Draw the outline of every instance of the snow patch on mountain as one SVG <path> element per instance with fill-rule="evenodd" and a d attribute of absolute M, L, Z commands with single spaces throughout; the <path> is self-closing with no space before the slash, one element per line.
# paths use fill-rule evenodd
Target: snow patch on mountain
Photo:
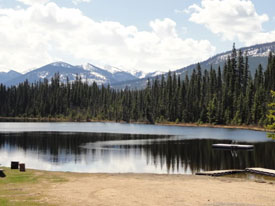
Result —
<path fill-rule="evenodd" d="M 136 70 L 133 69 L 133 70 L 128 71 L 134 76 L 140 79 L 145 78 L 145 76 L 148 74 L 142 71 Z"/>
<path fill-rule="evenodd" d="M 60 61 L 59 62 L 55 62 L 48 65 L 51 65 L 55 67 L 71 68 L 73 67 L 73 66 L 67 63 Z"/>
<path fill-rule="evenodd" d="M 87 64 L 82 65 L 82 67 L 84 70 L 93 71 L 94 71 L 96 67 L 93 65 L 89 63 L 85 63 Z"/>
<path fill-rule="evenodd" d="M 166 73 L 167 72 L 156 71 L 155 72 L 147 73 L 146 77 L 145 75 L 146 78 L 150 77 L 154 77 L 162 75 Z"/>
<path fill-rule="evenodd" d="M 104 80 L 108 79 L 104 76 L 98 73 L 91 71 L 90 74 L 95 76 L 103 80 Z"/>
<path fill-rule="evenodd" d="M 49 72 L 43 71 L 38 73 L 39 78 L 43 79 L 47 77 L 49 74 Z"/>
<path fill-rule="evenodd" d="M 271 51 L 274 55 L 275 51 L 275 42 L 273 42 L 271 43 L 263 44 L 259 45 L 255 45 L 250 47 L 241 48 L 243 54 L 245 54 L 246 53 L 248 57 L 267 57 Z M 214 57 L 215 59 L 214 63 L 218 63 L 222 61 L 225 61 L 231 53 L 231 51 L 229 51 L 218 55 Z"/>
<path fill-rule="evenodd" d="M 116 67 L 110 65 L 106 65 L 105 64 L 104 69 L 113 74 L 120 72 L 127 72 L 125 71 L 124 71 Z"/>

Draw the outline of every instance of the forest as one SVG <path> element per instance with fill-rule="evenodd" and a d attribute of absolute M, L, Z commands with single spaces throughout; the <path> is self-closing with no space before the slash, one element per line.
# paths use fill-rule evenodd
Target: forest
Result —
<path fill-rule="evenodd" d="M 275 90 L 275 56 L 270 52 L 268 59 L 268 65 L 265 69 L 259 64 L 255 74 L 251 74 L 248 64 L 248 56 L 240 50 L 236 50 L 234 45 L 231 53 L 222 68 L 214 69 L 212 67 L 208 70 L 202 70 L 199 63 L 194 69 L 192 74 L 186 75 L 184 79 L 172 72 L 167 75 L 163 75 L 152 80 L 148 80 L 146 88 L 141 90 L 134 90 L 127 88 L 121 90 L 117 90 L 105 85 L 97 85 L 95 82 L 90 85 L 84 80 L 79 77 L 73 82 L 61 83 L 59 74 L 57 74 L 50 80 L 46 79 L 42 81 L 30 84 L 27 80 L 17 86 L 7 87 L 1 84 L 0 87 L 0 117 L 7 117 L 38 118 L 53 118 L 66 119 L 74 121 L 88 121 L 92 120 L 157 123 L 161 122 L 190 123 L 204 123 L 228 125 L 254 125 L 263 126 L 270 123 L 273 119 L 267 118 L 269 104 L 272 100 L 271 90 Z"/>

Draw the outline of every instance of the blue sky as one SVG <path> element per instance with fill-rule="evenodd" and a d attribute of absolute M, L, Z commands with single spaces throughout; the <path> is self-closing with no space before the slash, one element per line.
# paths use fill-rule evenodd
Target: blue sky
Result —
<path fill-rule="evenodd" d="M 0 53 L 0 71 L 6 71 L 12 69 L 22 72 L 34 68 L 56 61 L 65 61 L 72 64 L 80 64 L 91 63 L 103 67 L 110 65 L 127 70 L 142 70 L 146 72 L 175 70 L 192 63 L 202 61 L 218 53 L 231 49 L 233 42 L 239 47 L 247 46 L 259 43 L 275 41 L 275 15 L 272 0 L 255 1 L 245 0 L 157 0 L 141 0 L 137 1 L 131 0 L 21 0 L 0 0 L 0 38 L 2 43 Z"/>

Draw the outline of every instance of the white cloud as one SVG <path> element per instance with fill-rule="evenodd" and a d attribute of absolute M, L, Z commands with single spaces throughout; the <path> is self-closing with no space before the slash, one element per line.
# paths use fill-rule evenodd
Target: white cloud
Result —
<path fill-rule="evenodd" d="M 247 45 L 269 41 L 275 40 L 274 31 L 270 32 L 264 32 L 262 26 L 263 23 L 268 21 L 269 17 L 265 14 L 260 15 L 256 11 L 253 3 L 249 0 L 201 0 L 201 6 L 194 4 L 189 7 L 189 11 L 191 12 L 190 21 L 196 23 L 205 25 L 212 33 L 220 35 L 223 39 L 232 41 L 237 39 Z M 269 39 L 262 38 L 267 36 Z"/>
<path fill-rule="evenodd" d="M 153 21 L 150 22 L 150 26 L 153 30 L 153 32 L 161 38 L 172 37 L 177 37 L 176 26 L 176 22 L 173 21 L 173 20 L 166 18 L 163 20 L 155 19 L 157 20 Z"/>
<path fill-rule="evenodd" d="M 174 13 L 179 14 L 188 14 L 191 12 L 189 11 L 191 10 L 187 9 L 182 10 L 176 9 L 175 8 Z"/>
<path fill-rule="evenodd" d="M 151 71 L 155 70 L 166 71 L 170 69 L 177 69 L 189 64 L 203 60 L 214 54 L 215 48 L 206 40 L 183 39 L 178 36 L 176 28 L 176 23 L 170 19 L 150 21 L 151 31 L 141 31 L 134 26 L 125 26 L 117 22 L 106 21 L 98 22 L 84 15 L 77 9 L 60 7 L 51 2 L 46 4 L 35 4 L 25 9 L 0 9 L 0 37 L 1 41 L 0 60 L 0 69 L 11 68 L 21 71 L 43 65 L 53 61 L 62 60 L 74 64 L 78 64 L 88 62 L 99 65 L 103 65 L 107 64 L 128 69 L 139 69 L 145 71 Z"/>
<path fill-rule="evenodd" d="M 50 0 L 17 0 L 17 1 L 22 3 L 26 5 L 43 4 L 44 4 L 48 2 Z"/>
<path fill-rule="evenodd" d="M 92 1 L 90 0 L 73 0 L 73 2 L 72 0 L 73 4 L 78 5 L 76 4 L 83 3 L 88 3 Z"/>

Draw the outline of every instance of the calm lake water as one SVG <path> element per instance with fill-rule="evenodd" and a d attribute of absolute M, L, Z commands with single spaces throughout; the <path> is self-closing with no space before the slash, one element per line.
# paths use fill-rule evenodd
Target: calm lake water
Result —
<path fill-rule="evenodd" d="M 266 137 L 266 133 L 256 131 L 233 129 L 192 127 L 162 126 L 138 124 L 98 123 L 14 123 L 10 122 L 6 123 L 1 122 L 0 125 L 0 164 L 4 166 L 10 166 L 10 161 L 15 160 L 26 163 L 27 168 L 57 171 L 118 173 L 159 173 L 182 174 L 194 174 L 195 172 L 222 169 L 240 169 L 248 167 L 262 167 L 271 169 L 275 169 L 275 141 Z M 251 151 L 242 151 L 218 150 L 212 149 L 212 144 L 217 143 L 233 143 L 252 144 L 256 147 Z"/>

